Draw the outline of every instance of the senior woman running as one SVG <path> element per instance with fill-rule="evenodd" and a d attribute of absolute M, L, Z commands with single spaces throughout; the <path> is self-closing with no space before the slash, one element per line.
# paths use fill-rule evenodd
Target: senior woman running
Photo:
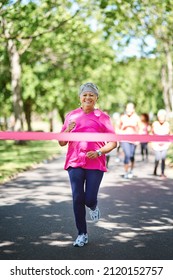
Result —
<path fill-rule="evenodd" d="M 68 171 L 72 190 L 73 203 L 73 207 L 76 225 L 78 231 L 78 235 L 73 245 L 76 247 L 81 247 L 88 243 L 88 239 L 86 219 L 86 206 L 88 207 L 91 219 L 96 222 L 100 219 L 100 212 L 97 203 L 98 190 L 103 177 L 104 172 L 107 171 L 106 166 L 106 159 L 105 155 L 115 148 L 116 148 L 117 144 L 116 142 L 110 142 L 105 144 L 105 142 L 94 142 L 94 138 L 92 142 L 81 141 L 77 142 L 71 142 L 60 141 L 59 144 L 64 147 L 68 142 L 68 147 L 64 169 Z M 95 108 L 99 93 L 97 86 L 92 83 L 85 83 L 80 87 L 79 96 L 81 107 L 74 110 L 68 113 L 65 119 L 61 132 L 87 132 L 114 133 L 114 129 L 111 124 L 110 117 L 105 113 L 100 110 Z"/>

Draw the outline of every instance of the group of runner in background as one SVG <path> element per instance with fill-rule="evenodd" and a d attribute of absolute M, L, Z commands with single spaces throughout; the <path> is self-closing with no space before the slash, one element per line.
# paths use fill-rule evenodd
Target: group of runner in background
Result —
<path fill-rule="evenodd" d="M 114 122 L 115 130 L 117 134 L 141 134 L 148 135 L 146 134 L 161 135 L 166 135 L 170 134 L 170 126 L 167 120 L 167 114 L 164 109 L 160 109 L 157 114 L 157 120 L 150 124 L 149 115 L 146 113 L 144 113 L 139 116 L 135 111 L 135 107 L 133 103 L 128 103 L 126 106 L 125 112 L 119 117 L 116 116 L 116 121 Z M 124 153 L 124 173 L 123 177 L 126 179 L 130 179 L 134 176 L 133 172 L 135 159 L 135 154 L 136 148 L 140 143 L 142 161 L 148 160 L 148 143 L 130 142 L 121 142 L 116 154 L 119 154 L 119 149 L 123 148 L 122 149 Z M 157 176 L 158 167 L 160 161 L 161 165 L 161 173 L 159 174 L 163 179 L 166 178 L 165 171 L 165 161 L 167 153 L 169 146 L 170 142 L 152 142 L 151 146 L 154 152 L 155 157 L 155 161 L 153 169 L 153 175 Z M 107 165 L 109 160 L 109 154 L 107 157 Z M 117 162 L 119 159 L 117 156 Z"/>

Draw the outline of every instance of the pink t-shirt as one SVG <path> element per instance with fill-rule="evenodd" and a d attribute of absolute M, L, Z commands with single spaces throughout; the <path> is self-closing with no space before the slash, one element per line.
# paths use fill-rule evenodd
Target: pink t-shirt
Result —
<path fill-rule="evenodd" d="M 147 123 L 141 122 L 139 128 L 139 134 L 144 134 L 145 135 L 149 134 L 150 127 Z"/>
<path fill-rule="evenodd" d="M 81 108 L 77 108 L 67 114 L 64 124 L 61 130 L 62 133 L 67 127 L 70 121 L 74 121 L 76 124 L 73 130 L 71 130 L 71 133 L 78 132 L 88 132 L 107 133 L 105 132 L 111 133 L 115 133 L 109 117 L 107 114 L 96 108 L 94 111 L 87 114 Z M 103 155 L 94 159 L 90 159 L 85 155 L 89 151 L 94 151 L 99 149 L 105 145 L 105 142 L 90 142 L 84 141 L 76 142 L 68 141 L 68 147 L 64 169 L 68 169 L 68 167 L 81 167 L 85 169 L 95 169 L 103 171 L 107 171 L 106 164 L 105 155 Z"/>

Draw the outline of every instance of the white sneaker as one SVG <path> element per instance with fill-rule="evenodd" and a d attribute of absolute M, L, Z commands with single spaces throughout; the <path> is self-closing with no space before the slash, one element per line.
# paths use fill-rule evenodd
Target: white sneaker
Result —
<path fill-rule="evenodd" d="M 128 174 L 128 178 L 130 179 L 133 178 L 133 172 L 131 170 Z"/>
<path fill-rule="evenodd" d="M 116 164 L 117 163 L 121 162 L 120 161 L 120 160 L 117 156 L 115 159 Z"/>
<path fill-rule="evenodd" d="M 125 179 L 129 179 L 129 176 L 128 175 L 130 174 L 126 173 L 123 175 L 124 180 Z"/>
<path fill-rule="evenodd" d="M 98 222 L 98 221 L 100 217 L 100 211 L 97 205 L 95 209 L 95 210 L 90 209 L 89 212 L 91 220 L 95 221 L 93 222 Z"/>
<path fill-rule="evenodd" d="M 82 235 L 78 235 L 78 236 L 73 244 L 74 247 L 81 247 L 88 243 L 88 234 L 80 234 Z"/>

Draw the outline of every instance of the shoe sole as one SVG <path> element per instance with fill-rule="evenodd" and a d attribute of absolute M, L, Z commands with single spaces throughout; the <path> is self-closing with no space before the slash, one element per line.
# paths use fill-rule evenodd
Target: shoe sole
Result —
<path fill-rule="evenodd" d="M 80 244 L 82 245 L 74 244 L 72 245 L 75 247 L 82 247 L 87 244 L 88 244 L 88 241 L 85 241 L 87 242 Z"/>

